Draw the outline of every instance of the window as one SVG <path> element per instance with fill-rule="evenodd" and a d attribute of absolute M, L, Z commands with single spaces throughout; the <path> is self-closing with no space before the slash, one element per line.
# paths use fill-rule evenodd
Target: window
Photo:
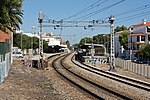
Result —
<path fill-rule="evenodd" d="M 141 41 L 145 41 L 145 36 L 141 36 Z"/>
<path fill-rule="evenodd" d="M 150 35 L 148 35 L 148 39 L 150 42 Z"/>
<path fill-rule="evenodd" d="M 139 36 L 137 36 L 137 42 L 141 41 L 140 40 Z"/>
<path fill-rule="evenodd" d="M 150 26 L 147 27 L 147 32 L 150 32 Z"/>
<path fill-rule="evenodd" d="M 140 45 L 138 43 L 137 45 L 137 49 L 139 50 L 140 49 Z"/>

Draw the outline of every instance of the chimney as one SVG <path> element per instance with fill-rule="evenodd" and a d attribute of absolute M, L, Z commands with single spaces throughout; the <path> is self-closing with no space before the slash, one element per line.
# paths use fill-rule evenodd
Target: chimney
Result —
<path fill-rule="evenodd" d="M 146 19 L 143 19 L 143 22 L 146 26 Z"/>

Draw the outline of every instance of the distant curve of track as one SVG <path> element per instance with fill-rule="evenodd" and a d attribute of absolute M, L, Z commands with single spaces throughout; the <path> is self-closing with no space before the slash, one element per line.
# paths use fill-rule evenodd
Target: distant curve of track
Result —
<path fill-rule="evenodd" d="M 65 58 L 69 55 L 65 56 L 64 55 L 60 57 L 59 57 L 52 62 L 53 67 L 59 74 L 72 83 L 78 87 L 86 92 L 87 92 L 93 96 L 94 97 L 98 99 L 105 99 L 99 94 L 94 92 L 93 89 L 91 92 L 90 88 L 96 88 L 94 89 L 99 91 L 99 89 L 101 89 L 105 91 L 107 91 L 107 93 L 109 93 L 113 95 L 114 95 L 114 97 L 121 99 L 126 99 L 130 100 L 130 98 L 115 91 L 113 91 L 110 89 L 104 87 L 88 79 L 81 76 L 70 70 L 68 66 L 67 66 L 63 63 L 65 60 Z"/>
<path fill-rule="evenodd" d="M 87 70 L 96 74 L 109 78 L 116 81 L 121 82 L 128 85 L 141 89 L 148 91 L 150 91 L 150 83 L 135 79 L 125 76 L 117 74 L 102 70 L 99 69 L 86 64 L 80 62 L 80 64 L 85 65 L 83 66 L 80 65 L 74 61 L 73 60 L 74 55 L 73 57 L 72 55 L 71 61 L 76 65 L 83 69 Z"/>

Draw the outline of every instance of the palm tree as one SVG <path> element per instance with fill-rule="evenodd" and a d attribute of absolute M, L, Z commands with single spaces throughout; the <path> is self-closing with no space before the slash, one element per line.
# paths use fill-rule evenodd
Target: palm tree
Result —
<path fill-rule="evenodd" d="M 8 29 L 12 31 L 13 31 L 12 28 L 13 27 L 19 29 L 20 29 L 19 25 L 22 24 L 22 19 L 21 19 L 23 16 L 22 10 L 22 6 L 23 0 L 0 0 L 0 29 L 4 31 L 6 31 L 6 29 Z"/>

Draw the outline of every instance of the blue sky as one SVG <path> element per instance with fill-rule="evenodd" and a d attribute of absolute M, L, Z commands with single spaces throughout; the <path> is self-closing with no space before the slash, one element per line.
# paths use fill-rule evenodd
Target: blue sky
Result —
<path fill-rule="evenodd" d="M 50 19 L 56 20 L 60 20 L 70 16 L 76 13 L 89 6 L 98 1 L 98 0 L 28 0 L 24 0 L 23 7 L 24 12 L 23 25 L 21 25 L 21 29 L 25 32 L 32 32 L 32 26 L 34 25 L 36 28 L 36 32 L 40 31 L 39 30 L 38 23 L 38 16 L 40 11 L 43 11 L 46 16 Z M 138 15 L 149 11 L 150 13 L 150 7 L 146 9 L 144 9 L 137 11 L 137 9 L 133 11 L 131 12 L 133 13 L 123 13 L 124 12 L 128 11 L 135 8 L 140 7 L 145 5 L 150 4 L 149 0 L 123 0 L 125 1 L 121 3 L 99 13 L 85 20 L 93 21 L 91 20 L 96 20 L 109 17 L 111 15 L 115 15 L 121 13 L 123 14 L 119 15 L 121 16 L 115 16 L 115 21 L 118 22 L 120 18 L 125 18 L 134 14 Z M 98 34 L 108 34 L 109 32 L 109 28 L 98 28 L 85 30 L 84 28 L 63 28 L 62 31 L 59 29 L 55 29 L 51 27 L 47 27 L 43 28 L 43 30 L 44 33 L 51 32 L 53 32 L 53 34 L 57 35 L 61 33 L 62 34 L 62 38 L 64 41 L 68 40 L 72 43 L 77 42 L 79 42 L 80 39 L 84 37 L 91 37 Z M 107 6 L 122 0 L 99 0 L 99 4 L 100 3 L 102 3 L 102 4 L 93 8 L 86 12 L 76 16 L 70 19 L 67 20 L 72 21 L 75 19 L 95 11 L 103 8 Z M 133 20 L 128 20 L 117 23 L 115 23 L 115 26 L 119 26 L 124 25 L 128 27 L 134 24 L 140 23 L 144 18 L 148 21 L 150 21 L 150 14 L 147 15 L 132 19 Z M 101 2 L 107 1 L 104 3 Z M 76 34 L 75 35 L 75 36 L 72 35 Z"/>

